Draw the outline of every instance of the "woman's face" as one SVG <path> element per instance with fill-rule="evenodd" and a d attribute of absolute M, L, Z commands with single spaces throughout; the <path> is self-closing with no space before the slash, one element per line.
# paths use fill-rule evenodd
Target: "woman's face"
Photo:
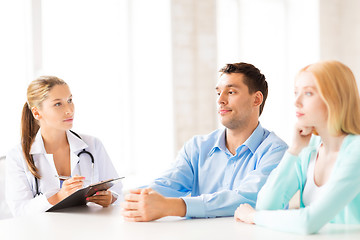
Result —
<path fill-rule="evenodd" d="M 322 128 L 327 126 L 328 112 L 326 105 L 321 96 L 319 90 L 317 86 L 315 77 L 312 73 L 308 72 L 301 72 L 298 76 L 295 82 L 295 99 L 296 115 L 298 119 L 298 123 L 305 127 L 314 127 L 315 129 Z"/>
<path fill-rule="evenodd" d="M 72 101 L 72 95 L 68 86 L 66 85 L 56 85 L 49 91 L 48 96 L 42 103 L 39 109 L 32 109 L 34 116 L 39 122 L 41 128 L 48 128 L 60 130 L 67 130 L 71 129 L 73 125 L 74 109 L 74 105 Z"/>

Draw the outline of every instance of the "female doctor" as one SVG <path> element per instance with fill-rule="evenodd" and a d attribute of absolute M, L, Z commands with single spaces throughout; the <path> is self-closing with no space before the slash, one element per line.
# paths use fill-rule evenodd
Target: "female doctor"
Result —
<path fill-rule="evenodd" d="M 6 183 L 6 198 L 11 211 L 15 217 L 16 216 L 45 211 L 85 185 L 117 177 L 119 177 L 101 142 L 96 138 L 85 135 L 80 135 L 68 130 L 72 129 L 74 114 L 74 105 L 72 99 L 72 95 L 68 86 L 63 80 L 53 76 L 43 76 L 30 83 L 27 90 L 27 101 L 23 107 L 21 123 L 21 143 L 7 154 Z M 121 198 L 122 184 L 118 183 L 113 186 L 110 191 L 101 191 L 86 199 L 90 202 L 94 202 L 104 207 L 108 206 Z M 68 180 L 61 180 L 59 176 L 69 176 Z M 95 159 L 93 166 L 91 156 Z M 88 152 L 78 154 L 84 150 Z"/>

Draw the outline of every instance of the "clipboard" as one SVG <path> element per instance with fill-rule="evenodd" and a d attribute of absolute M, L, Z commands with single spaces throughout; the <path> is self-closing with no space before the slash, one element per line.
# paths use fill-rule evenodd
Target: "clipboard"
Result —
<path fill-rule="evenodd" d="M 87 197 L 94 195 L 97 191 L 101 191 L 106 190 L 112 187 L 115 183 L 124 178 L 125 177 L 120 177 L 118 178 L 111 179 L 103 181 L 102 181 L 98 183 L 92 184 L 84 188 L 78 190 L 73 193 L 47 210 L 46 212 L 51 212 L 65 208 L 73 207 L 75 206 L 86 205 L 87 201 L 86 200 Z"/>

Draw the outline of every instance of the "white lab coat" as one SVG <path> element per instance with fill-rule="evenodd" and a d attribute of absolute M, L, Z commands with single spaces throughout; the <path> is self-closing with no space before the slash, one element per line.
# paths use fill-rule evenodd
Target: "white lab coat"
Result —
<path fill-rule="evenodd" d="M 53 206 L 46 200 L 60 190 L 60 180 L 54 176 L 58 175 L 54 162 L 52 153 L 47 155 L 41 135 L 41 130 L 39 130 L 31 147 L 30 153 L 32 154 L 36 168 L 38 168 L 41 178 L 38 182 L 40 195 L 36 196 L 36 188 L 35 179 L 29 170 L 22 152 L 22 148 L 20 144 L 10 151 L 6 157 L 6 199 L 13 216 L 25 215 L 38 212 L 43 212 Z M 80 175 L 85 177 L 84 186 L 101 181 L 118 177 L 118 175 L 102 143 L 96 138 L 85 135 L 80 135 L 82 140 L 67 130 L 67 136 L 70 147 L 71 175 Z M 122 183 L 117 183 L 110 189 L 114 194 L 118 195 L 118 199 L 115 204 L 119 203 L 123 199 L 122 192 Z M 91 182 L 92 171 L 90 155 L 83 153 L 78 158 L 77 154 L 84 148 L 93 155 L 94 159 L 93 182 Z"/>

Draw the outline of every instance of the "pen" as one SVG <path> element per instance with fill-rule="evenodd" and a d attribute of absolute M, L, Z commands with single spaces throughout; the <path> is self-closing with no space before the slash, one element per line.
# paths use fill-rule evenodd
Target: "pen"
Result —
<path fill-rule="evenodd" d="M 59 179 L 64 181 L 72 177 L 68 176 L 56 175 L 55 175 L 56 178 L 60 178 Z"/>

